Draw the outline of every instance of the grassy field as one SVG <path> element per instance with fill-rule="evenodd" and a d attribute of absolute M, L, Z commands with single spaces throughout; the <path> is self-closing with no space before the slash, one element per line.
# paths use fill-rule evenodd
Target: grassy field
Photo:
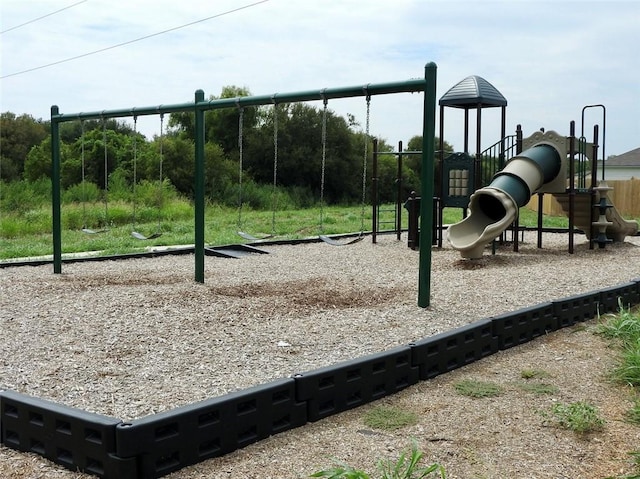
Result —
<path fill-rule="evenodd" d="M 110 203 L 107 211 L 100 202 L 87 205 L 78 203 L 62 205 L 62 241 L 63 253 L 99 251 L 109 254 L 139 252 L 150 246 L 164 246 L 194 244 L 194 222 L 192 205 L 184 200 L 176 199 L 167 204 L 159 211 L 153 208 L 138 208 L 136 214 L 137 222 L 133 224 L 133 210 L 130 204 L 116 202 Z M 362 211 L 362 206 L 344 207 L 337 206 L 294 210 L 262 211 L 244 208 L 241 213 L 235 208 L 212 205 L 205 209 L 205 241 L 212 245 L 233 244 L 247 241 L 238 235 L 239 230 L 256 236 L 273 234 L 280 239 L 297 239 L 315 236 L 319 234 L 340 234 L 372 230 L 372 208 L 368 206 Z M 7 259 L 49 255 L 53 253 L 51 211 L 49 206 L 44 206 L 17 214 L 3 214 L 0 218 L 0 259 Z M 457 208 L 444 209 L 444 224 L 458 222 L 462 217 L 462 210 Z M 534 226 L 537 220 L 535 213 L 522 208 L 521 213 L 521 225 Z M 562 217 L 545 217 L 544 225 L 548 227 L 567 227 L 567 219 Z M 380 220 L 384 222 L 394 222 L 393 205 L 381 207 Z M 138 240 L 130 235 L 135 230 L 146 236 L 159 232 L 161 236 L 151 240 Z M 407 212 L 403 209 L 403 228 L 407 228 Z M 100 233 L 88 234 L 82 231 L 84 226 Z M 390 229 L 390 223 L 382 223 L 380 229 Z"/>

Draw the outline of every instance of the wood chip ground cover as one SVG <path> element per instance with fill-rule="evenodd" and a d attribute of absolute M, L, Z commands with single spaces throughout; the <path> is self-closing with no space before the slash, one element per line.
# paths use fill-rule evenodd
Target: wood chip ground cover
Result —
<path fill-rule="evenodd" d="M 292 246 L 264 246 L 271 253 L 234 260 L 207 257 L 204 286 L 193 282 L 193 256 L 63 265 L 63 275 L 52 275 L 51 266 L 0 269 L 0 352 L 0 389 L 9 389 L 122 419 L 132 419 L 403 344 L 497 314 L 625 282 L 640 276 L 640 237 L 592 251 L 578 236 L 575 255 L 567 254 L 567 236 L 544 235 L 544 250 L 535 248 L 535 237 L 527 235 L 518 254 L 503 246 L 495 257 L 488 251 L 483 259 L 468 263 L 447 247 L 432 252 L 431 307 L 417 308 L 418 253 L 384 235 L 375 246 L 367 240 L 347 247 L 332 247 L 323 243 Z M 640 445 L 640 430 L 622 419 L 632 404 L 627 390 L 605 379 L 615 353 L 591 331 L 593 321 L 561 331 L 429 381 L 423 382 L 381 402 L 419 415 L 415 425 L 392 432 L 373 431 L 362 424 L 368 405 L 276 436 L 229 455 L 178 471 L 171 478 L 247 477 L 299 478 L 332 464 L 332 457 L 373 472 L 377 458 L 397 458 L 414 437 L 429 460 L 442 462 L 451 478 L 602 478 L 632 471 L 628 453 Z M 585 400 L 597 406 L 607 421 L 603 431 L 582 437 L 550 425 L 539 412 L 555 403 Z M 85 477 L 57 467 L 43 459 L 1 447 L 0 477 Z M 453 384 L 464 379 L 496 382 L 504 391 L 498 397 L 474 399 L 457 394 Z M 549 374 L 543 382 L 558 389 L 545 395 L 521 387 L 523 370 L 543 370 Z"/>

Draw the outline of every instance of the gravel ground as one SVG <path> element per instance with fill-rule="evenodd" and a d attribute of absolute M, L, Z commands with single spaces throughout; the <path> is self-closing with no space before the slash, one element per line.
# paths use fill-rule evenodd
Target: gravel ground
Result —
<path fill-rule="evenodd" d="M 576 237 L 576 254 L 567 254 L 567 235 L 545 234 L 542 251 L 535 247 L 535 235 L 527 233 L 518 254 L 505 245 L 494 257 L 488 250 L 481 260 L 462 260 L 457 252 L 447 247 L 432 252 L 431 307 L 424 309 L 417 307 L 418 254 L 390 236 L 382 236 L 374 246 L 369 238 L 348 247 L 332 247 L 323 243 L 292 246 L 263 246 L 269 255 L 254 255 L 236 260 L 207 257 L 204 286 L 193 281 L 194 259 L 191 255 L 63 265 L 63 275 L 53 275 L 51 266 L 0 269 L 0 352 L 0 389 L 10 389 L 127 421 L 276 379 L 401 345 L 481 319 L 527 306 L 626 282 L 640 276 L 640 237 L 632 237 L 601 250 L 590 250 L 583 236 Z M 272 439 L 216 461 L 226 473 L 189 468 L 171 477 L 305 477 L 298 472 L 283 476 L 279 456 L 292 472 L 308 465 L 309 457 L 296 469 L 294 454 L 305 442 L 322 443 L 326 466 L 326 450 L 348 449 L 334 430 L 316 430 L 340 420 L 331 418 L 281 435 L 291 442 L 276 453 L 263 452 Z M 19 461 L 28 456 L 1 448 L 0 471 L 9 470 L 9 477 L 76 477 L 74 473 L 60 470 L 37 458 L 37 472 Z M 247 452 L 267 464 L 253 466 L 263 472 L 251 475 L 238 464 L 252 464 Z M 402 447 L 398 444 L 380 450 L 365 445 L 377 436 L 360 435 L 365 448 L 382 452 Z M 528 475 L 527 477 L 596 477 L 573 475 Z M 21 464 L 30 471 L 24 475 L 8 464 Z M 487 474 L 483 476 L 449 476 L 454 477 L 525 477 Z M 444 378 L 416 386 L 425 389 Z M 448 415 L 450 422 L 461 417 Z M 235 467 L 226 463 L 238 459 Z"/>

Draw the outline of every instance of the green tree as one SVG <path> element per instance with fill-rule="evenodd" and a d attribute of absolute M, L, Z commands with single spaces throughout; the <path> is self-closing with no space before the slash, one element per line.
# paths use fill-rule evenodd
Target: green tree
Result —
<path fill-rule="evenodd" d="M 46 124 L 41 120 L 36 120 L 32 116 L 25 114 L 18 116 L 11 112 L 0 113 L 0 178 L 8 182 L 20 180 L 23 175 L 27 156 L 33 147 L 40 144 L 48 135 L 48 130 Z"/>
<path fill-rule="evenodd" d="M 277 184 L 289 188 L 306 188 L 318 199 L 320 195 L 322 172 L 322 127 L 323 115 L 322 111 L 304 103 L 278 104 L 277 157 Z M 361 189 L 364 134 L 352 132 L 344 118 L 335 115 L 332 111 L 327 111 L 327 131 L 325 157 L 325 198 L 326 202 L 351 201 L 359 198 Z M 274 111 L 273 107 L 267 113 L 265 120 L 246 141 L 244 164 L 249 174 L 259 183 L 269 183 L 273 181 L 275 161 L 274 130 Z"/>
<path fill-rule="evenodd" d="M 238 150 L 238 134 L 240 110 L 235 107 L 231 107 L 205 111 L 205 142 L 217 143 L 227 155 Z M 195 141 L 195 116 L 193 112 L 179 112 L 171 114 L 168 125 L 182 137 Z M 244 134 L 250 135 L 252 130 L 258 123 L 259 107 L 243 107 L 243 126 Z M 248 89 L 235 86 L 224 86 L 219 96 L 210 95 L 209 100 L 245 97 L 251 94 Z"/>
<path fill-rule="evenodd" d="M 193 197 L 195 155 L 194 142 L 176 135 L 168 135 L 163 138 L 162 155 L 163 176 L 169 180 L 179 192 Z M 155 143 L 145 158 L 145 172 L 146 178 L 155 179 L 159 178 L 159 162 L 160 158 L 159 151 L 159 139 L 157 137 Z"/>
<path fill-rule="evenodd" d="M 436 197 L 440 195 L 441 185 L 441 179 L 440 154 L 439 150 L 440 146 L 440 139 L 435 136 L 435 149 L 434 168 L 435 190 Z M 421 177 L 422 163 L 422 157 L 418 155 L 414 155 L 408 158 L 407 165 L 415 174 L 415 177 L 418 181 Z M 423 136 L 413 136 L 410 140 L 405 151 L 421 151 L 422 149 Z M 453 146 L 445 140 L 443 143 L 443 151 L 445 159 L 450 154 L 454 152 Z M 419 182 L 414 189 L 415 191 L 419 193 L 421 188 Z"/>

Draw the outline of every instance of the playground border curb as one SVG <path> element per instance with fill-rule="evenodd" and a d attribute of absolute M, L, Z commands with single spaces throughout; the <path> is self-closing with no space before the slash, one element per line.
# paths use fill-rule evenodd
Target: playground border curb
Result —
<path fill-rule="evenodd" d="M 436 377 L 505 349 L 520 345 L 551 332 L 609 313 L 640 304 L 640 277 L 627 283 L 540 304 L 485 319 L 399 347 L 321 368 L 128 422 L 88 412 L 12 391 L 0 391 L 0 440 L 6 447 L 40 455 L 73 471 L 80 471 L 107 479 L 157 478 L 210 458 L 221 456 L 273 435 L 359 406 L 393 394 L 421 381 Z"/>

